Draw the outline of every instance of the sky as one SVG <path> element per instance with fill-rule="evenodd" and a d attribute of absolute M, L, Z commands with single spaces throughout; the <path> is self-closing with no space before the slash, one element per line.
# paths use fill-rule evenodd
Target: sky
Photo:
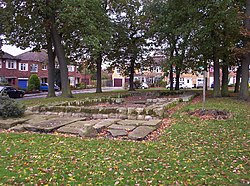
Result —
<path fill-rule="evenodd" d="M 29 48 L 25 50 L 21 50 L 21 49 L 14 46 L 8 45 L 3 45 L 2 48 L 3 51 L 8 53 L 14 56 L 16 56 L 23 53 L 32 50 Z"/>

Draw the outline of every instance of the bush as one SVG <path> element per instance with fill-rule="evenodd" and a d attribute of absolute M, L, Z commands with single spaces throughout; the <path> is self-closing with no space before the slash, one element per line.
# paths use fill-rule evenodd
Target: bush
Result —
<path fill-rule="evenodd" d="M 25 106 L 23 105 L 22 105 L 14 100 L 10 98 L 6 97 L 0 97 L 0 116 L 3 118 L 16 117 L 20 117 L 24 114 L 25 110 Z"/>
<path fill-rule="evenodd" d="M 40 81 L 37 75 L 36 74 L 32 74 L 29 79 L 28 84 L 28 89 L 27 87 L 28 91 L 39 90 L 40 88 Z"/>

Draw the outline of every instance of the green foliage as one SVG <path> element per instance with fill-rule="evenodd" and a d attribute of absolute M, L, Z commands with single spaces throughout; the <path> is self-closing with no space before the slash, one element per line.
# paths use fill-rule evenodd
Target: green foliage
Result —
<path fill-rule="evenodd" d="M 25 106 L 14 100 L 7 97 L 1 97 L 0 95 L 0 117 L 5 118 L 16 117 L 20 117 L 24 114 L 25 110 Z"/>
<path fill-rule="evenodd" d="M 39 90 L 40 88 L 40 82 L 39 78 L 36 74 L 32 74 L 29 79 L 28 84 L 28 89 L 27 87 L 28 91 Z"/>

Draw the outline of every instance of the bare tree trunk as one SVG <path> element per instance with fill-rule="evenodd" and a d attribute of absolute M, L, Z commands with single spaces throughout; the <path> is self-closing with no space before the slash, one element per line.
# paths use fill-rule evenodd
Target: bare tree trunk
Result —
<path fill-rule="evenodd" d="M 242 72 L 240 88 L 239 98 L 244 100 L 248 100 L 249 98 L 249 87 L 248 83 L 249 79 L 249 73 L 250 57 L 248 52 L 246 55 L 245 53 L 244 59 L 242 61 Z M 245 26 L 245 28 L 248 30 L 246 31 L 250 31 L 250 0 L 246 0 L 246 18 L 244 22 Z M 245 41 L 245 48 L 247 44 L 246 42 L 248 41 Z"/>
<path fill-rule="evenodd" d="M 97 66 L 97 70 L 96 74 L 97 78 L 97 82 L 96 93 L 102 93 L 102 76 L 101 78 L 102 72 L 101 74 L 102 67 L 101 69 L 102 61 L 102 56 L 100 53 L 99 55 L 96 62 Z"/>
<path fill-rule="evenodd" d="M 171 63 L 170 68 L 170 90 L 173 91 L 173 66 Z"/>
<path fill-rule="evenodd" d="M 213 96 L 215 97 L 219 97 L 221 96 L 220 87 L 220 68 L 219 61 L 215 55 L 216 55 L 215 53 L 213 58 L 214 66 L 214 83 Z"/>
<path fill-rule="evenodd" d="M 134 85 L 134 73 L 135 61 L 133 58 L 131 61 L 130 71 L 129 78 L 129 91 L 134 91 L 135 90 Z"/>
<path fill-rule="evenodd" d="M 59 61 L 60 69 L 61 80 L 62 92 L 62 97 L 72 97 L 72 95 L 69 83 L 68 72 L 67 63 L 65 55 L 65 50 L 64 52 L 63 46 L 61 42 L 61 36 L 60 36 L 56 27 L 56 24 L 54 19 L 53 18 L 52 27 L 52 32 L 53 42 L 55 47 L 56 55 Z"/>
<path fill-rule="evenodd" d="M 240 86 L 239 99 L 248 100 L 249 98 L 249 81 L 248 83 L 249 79 L 249 63 L 250 57 L 248 53 L 244 58 L 242 62 L 242 73 L 241 82 Z"/>
<path fill-rule="evenodd" d="M 180 71 L 179 67 L 176 66 L 176 79 L 175 90 L 179 90 L 180 88 L 179 89 L 180 79 Z"/>
<path fill-rule="evenodd" d="M 241 64 L 240 64 L 237 69 L 236 76 L 236 81 L 235 86 L 234 93 L 238 93 L 239 91 L 240 84 L 240 80 L 241 76 L 242 68 Z"/>
<path fill-rule="evenodd" d="M 228 65 L 223 65 L 222 68 L 222 82 L 221 93 L 222 97 L 227 97 L 229 96 L 228 87 L 228 73 L 229 73 L 228 69 Z"/>
<path fill-rule="evenodd" d="M 56 97 L 54 86 L 55 80 L 55 55 L 52 48 L 53 44 L 52 46 L 52 41 L 50 29 L 48 29 L 47 32 L 47 44 L 48 60 L 48 82 L 49 86 L 48 89 L 48 93 L 47 97 Z"/>

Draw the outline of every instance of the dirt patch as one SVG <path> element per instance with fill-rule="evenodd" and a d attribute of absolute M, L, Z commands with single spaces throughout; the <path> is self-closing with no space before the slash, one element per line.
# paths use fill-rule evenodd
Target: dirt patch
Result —
<path fill-rule="evenodd" d="M 189 115 L 193 115 L 202 119 L 207 120 L 215 119 L 216 120 L 224 120 L 229 118 L 230 117 L 230 113 L 228 111 L 222 110 L 212 109 L 208 109 L 202 110 L 204 109 L 200 109 L 193 111 L 189 111 L 188 113 Z"/>

